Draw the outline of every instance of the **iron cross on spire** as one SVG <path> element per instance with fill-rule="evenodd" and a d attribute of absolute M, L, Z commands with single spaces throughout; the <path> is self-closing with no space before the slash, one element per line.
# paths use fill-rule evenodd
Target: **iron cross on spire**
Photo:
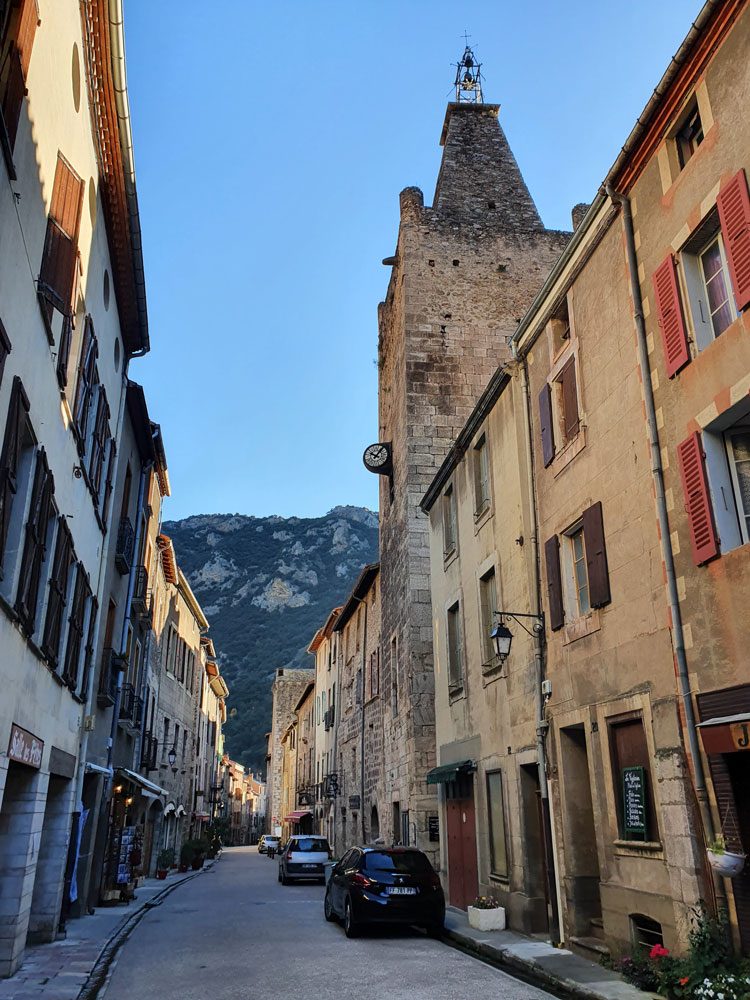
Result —
<path fill-rule="evenodd" d="M 461 61 L 456 64 L 457 68 L 455 81 L 456 97 L 456 103 L 483 103 L 481 67 L 468 43 L 469 37 L 468 33 L 464 31 L 465 49 Z"/>

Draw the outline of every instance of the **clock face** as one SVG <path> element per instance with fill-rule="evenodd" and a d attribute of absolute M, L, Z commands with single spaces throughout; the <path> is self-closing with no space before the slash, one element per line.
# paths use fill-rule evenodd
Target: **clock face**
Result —
<path fill-rule="evenodd" d="M 391 459 L 389 445 L 385 443 L 376 443 L 367 447 L 363 456 L 363 461 L 367 469 L 376 473 L 380 473 L 389 467 Z"/>

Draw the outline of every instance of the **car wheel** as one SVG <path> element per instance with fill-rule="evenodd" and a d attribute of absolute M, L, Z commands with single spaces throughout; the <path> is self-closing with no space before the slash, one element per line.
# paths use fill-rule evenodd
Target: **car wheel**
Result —
<path fill-rule="evenodd" d="M 329 892 L 326 892 L 324 899 L 324 916 L 327 921 L 332 922 L 336 920 L 336 914 L 331 904 Z"/>
<path fill-rule="evenodd" d="M 282 875 L 281 870 L 279 870 L 278 875 L 278 880 L 281 884 L 282 880 Z"/>
<path fill-rule="evenodd" d="M 344 927 L 345 933 L 348 938 L 353 938 L 358 936 L 359 932 L 359 926 L 354 917 L 351 901 L 348 896 L 345 902 L 344 919 Z"/>
<path fill-rule="evenodd" d="M 289 885 L 291 880 L 286 876 L 281 873 L 280 874 L 280 880 L 283 885 Z"/>
<path fill-rule="evenodd" d="M 444 932 L 444 925 L 441 921 L 440 923 L 433 923 L 425 925 L 425 930 L 428 936 L 432 938 L 441 938 Z"/>

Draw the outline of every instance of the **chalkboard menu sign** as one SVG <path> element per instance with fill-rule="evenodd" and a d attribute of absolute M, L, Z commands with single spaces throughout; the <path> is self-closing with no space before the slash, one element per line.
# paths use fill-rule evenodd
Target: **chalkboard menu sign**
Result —
<path fill-rule="evenodd" d="M 646 816 L 645 773 L 642 765 L 622 768 L 623 794 L 623 826 L 626 837 L 634 835 L 647 839 Z"/>
<path fill-rule="evenodd" d="M 429 842 L 439 842 L 439 817 L 436 815 L 430 815 L 428 818 Z"/>

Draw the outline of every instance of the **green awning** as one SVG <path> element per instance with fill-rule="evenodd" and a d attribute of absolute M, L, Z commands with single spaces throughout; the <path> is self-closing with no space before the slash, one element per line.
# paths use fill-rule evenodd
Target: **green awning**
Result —
<path fill-rule="evenodd" d="M 459 774 L 467 774 L 476 771 L 476 763 L 470 759 L 441 765 L 430 770 L 426 776 L 426 782 L 428 785 L 432 784 L 447 783 L 455 780 Z"/>

